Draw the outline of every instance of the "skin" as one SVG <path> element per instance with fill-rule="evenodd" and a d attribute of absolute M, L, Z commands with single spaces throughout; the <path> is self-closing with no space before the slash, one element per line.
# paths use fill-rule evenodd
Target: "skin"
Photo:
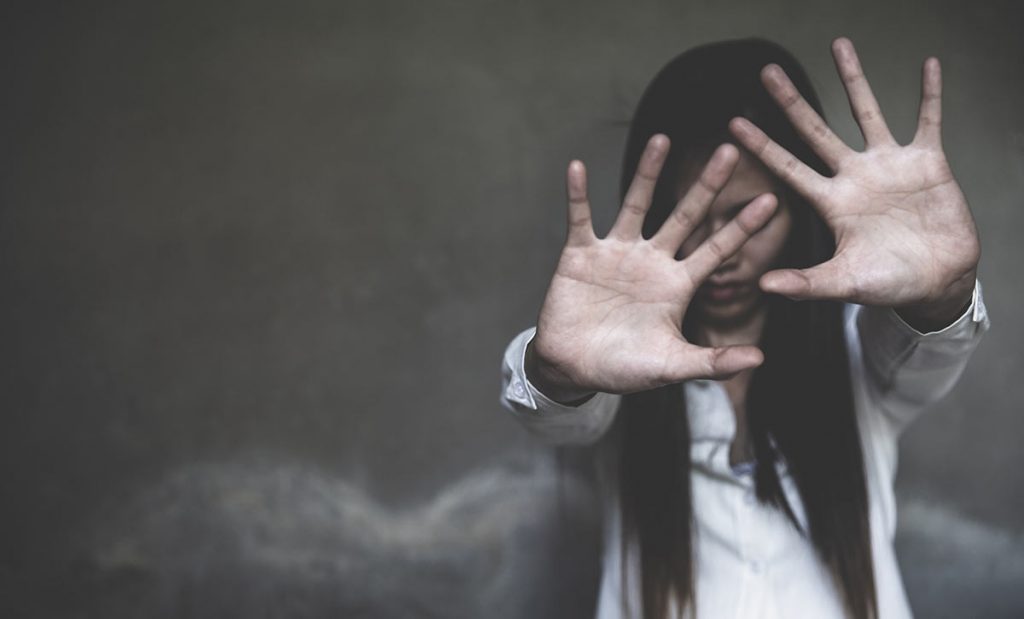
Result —
<path fill-rule="evenodd" d="M 799 94 L 781 68 L 771 64 L 762 71 L 762 82 L 804 139 L 835 172 L 824 178 L 778 145 L 749 121 L 737 117 L 729 124 L 734 137 L 753 158 L 808 200 L 834 232 L 838 246 L 832 259 L 806 270 L 760 271 L 772 262 L 759 234 L 778 206 L 771 187 L 747 161 L 732 181 L 741 157 L 735 146 L 722 145 L 687 190 L 662 228 L 648 241 L 639 232 L 669 146 L 667 137 L 656 134 L 648 143 L 615 224 L 605 238 L 597 238 L 592 227 L 583 163 L 570 162 L 567 177 L 569 233 L 539 315 L 537 332 L 526 352 L 526 374 L 545 395 L 575 405 L 596 392 L 628 393 L 697 378 L 722 379 L 738 413 L 742 413 L 750 372 L 764 360 L 756 345 L 764 323 L 761 302 L 765 293 L 783 294 L 795 299 L 828 299 L 893 308 L 914 328 L 927 332 L 951 324 L 970 304 L 980 253 L 980 243 L 968 204 L 952 173 L 941 144 L 941 73 L 935 57 L 924 61 L 918 129 L 911 144 L 897 145 L 888 129 L 850 41 L 841 37 L 832 44 L 834 60 L 867 147 L 859 153 L 843 143 Z M 746 283 L 757 277 L 760 290 L 728 307 L 719 307 L 704 296 L 702 283 L 738 276 Z M 680 331 L 683 316 L 694 298 L 704 317 L 699 342 L 686 342 Z M 732 205 L 749 201 L 728 223 L 715 205 Z M 737 461 L 747 451 L 739 429 L 734 448 Z"/>
<path fill-rule="evenodd" d="M 775 265 L 785 245 L 792 226 L 792 217 L 788 206 L 781 202 L 770 220 L 745 242 L 737 252 L 720 264 L 698 289 L 690 306 L 698 318 L 699 329 L 696 342 L 703 345 L 723 346 L 748 344 L 756 345 L 760 340 L 765 320 L 765 292 L 759 288 L 759 279 Z M 766 193 L 780 194 L 780 182 L 750 154 L 742 153 L 731 177 L 711 204 L 705 219 L 682 245 L 682 255 L 689 255 L 712 234 L 728 224 L 744 205 Z M 730 449 L 730 462 L 734 464 L 754 458 L 746 424 L 746 399 L 753 371 L 749 368 L 722 382 L 731 402 L 736 422 L 736 433 Z M 683 166 L 679 194 L 681 198 L 697 179 L 693 164 Z"/>
<path fill-rule="evenodd" d="M 641 229 L 656 181 L 668 151 L 668 140 L 663 134 L 651 137 L 616 222 L 603 240 L 593 234 L 583 164 L 574 160 L 568 170 L 569 224 L 568 237 L 539 316 L 537 333 L 527 350 L 527 374 L 532 383 L 550 397 L 567 403 L 596 392 L 629 393 L 700 377 L 723 378 L 760 364 L 764 358 L 756 347 L 702 347 L 686 341 L 680 330 L 684 313 L 699 285 L 769 219 L 778 203 L 772 194 L 761 195 L 681 261 L 676 258 L 684 241 L 703 217 L 739 161 L 738 148 L 728 144 L 718 148 L 694 185 L 685 194 L 660 230 L 651 239 L 643 239 Z"/>
<path fill-rule="evenodd" d="M 887 127 L 850 40 L 841 37 L 831 45 L 836 67 L 846 89 L 852 111 L 865 138 L 866 149 L 858 153 L 842 142 L 798 93 L 782 69 L 770 64 L 761 72 L 764 85 L 805 140 L 834 171 L 833 177 L 824 178 L 768 138 L 762 131 L 745 119 L 734 119 L 729 127 L 736 138 L 771 170 L 810 201 L 836 235 L 837 249 L 832 259 L 811 269 L 774 271 L 761 280 L 762 289 L 800 299 L 831 299 L 896 308 L 900 315 L 919 330 L 931 330 L 951 323 L 970 302 L 980 256 L 980 242 L 967 201 L 952 173 L 941 143 L 941 70 L 936 57 L 924 61 L 918 128 L 911 144 L 898 145 Z"/>
<path fill-rule="evenodd" d="M 702 344 L 712 340 L 718 345 L 757 342 L 757 336 L 741 333 L 757 320 L 757 314 L 762 313 L 765 294 L 759 287 L 759 279 L 776 263 L 793 225 L 790 211 L 786 203 L 781 203 L 764 227 L 748 239 L 737 252 L 720 264 L 699 288 L 691 304 L 702 326 Z M 711 204 L 704 221 L 697 226 L 682 246 L 682 255 L 690 255 L 713 233 L 728 224 L 741 208 L 763 194 L 780 194 L 778 180 L 755 159 L 742 152 L 737 165 L 729 180 Z M 696 180 L 695 165 L 683 165 L 679 193 L 680 199 Z"/>

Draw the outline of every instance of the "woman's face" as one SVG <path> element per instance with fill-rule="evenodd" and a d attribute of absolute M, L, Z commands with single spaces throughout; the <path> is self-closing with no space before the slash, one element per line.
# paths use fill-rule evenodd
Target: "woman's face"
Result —
<path fill-rule="evenodd" d="M 682 245 L 682 254 L 688 255 L 713 233 L 730 221 L 744 206 L 763 193 L 774 193 L 779 199 L 779 206 L 772 219 L 746 242 L 737 253 L 723 263 L 699 288 L 691 304 L 701 322 L 707 326 L 726 328 L 740 326 L 760 309 L 764 302 L 764 293 L 759 289 L 758 281 L 762 274 L 774 267 L 784 246 L 792 225 L 791 213 L 780 192 L 781 185 L 761 164 L 741 150 L 741 157 L 732 176 L 712 204 L 704 221 Z M 700 166 L 684 165 L 676 198 L 685 194 L 699 174 Z"/>

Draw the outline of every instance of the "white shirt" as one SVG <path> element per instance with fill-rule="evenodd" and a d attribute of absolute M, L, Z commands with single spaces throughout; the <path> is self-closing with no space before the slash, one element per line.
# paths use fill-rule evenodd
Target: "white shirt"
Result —
<path fill-rule="evenodd" d="M 691 482 L 695 523 L 696 606 L 698 618 L 827 619 L 845 617 L 840 594 L 809 540 L 802 537 L 779 510 L 759 504 L 755 497 L 752 475 L 743 466 L 732 468 L 727 459 L 735 431 L 735 415 L 723 387 L 715 381 L 693 380 L 684 385 L 691 436 Z M 899 619 L 911 617 L 893 547 L 896 519 L 894 485 L 898 436 L 922 409 L 951 390 L 989 324 L 979 282 L 969 307 L 962 317 L 940 331 L 923 334 L 910 327 L 891 309 L 846 305 L 844 316 L 856 415 L 864 454 L 872 548 L 880 619 Z M 526 379 L 523 355 L 535 331 L 534 327 L 517 335 L 504 354 L 501 402 L 528 430 L 547 444 L 587 444 L 596 442 L 610 427 L 622 396 L 600 392 L 578 407 L 564 406 L 545 397 Z M 620 521 L 616 488 L 606 488 L 603 567 L 597 619 L 621 618 Z M 781 461 L 777 466 L 787 499 L 806 531 L 806 518 L 794 481 Z M 635 568 L 630 568 L 630 617 L 639 616 L 635 605 L 640 595 Z M 630 551 L 631 566 L 638 562 L 635 546 Z"/>

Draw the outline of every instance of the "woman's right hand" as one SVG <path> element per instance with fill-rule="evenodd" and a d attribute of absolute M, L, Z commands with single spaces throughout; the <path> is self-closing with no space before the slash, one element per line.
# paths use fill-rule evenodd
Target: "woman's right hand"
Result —
<path fill-rule="evenodd" d="M 676 257 L 684 240 L 700 222 L 734 170 L 739 156 L 737 148 L 726 143 L 718 148 L 698 178 L 654 237 L 644 239 L 641 232 L 657 179 L 669 150 L 669 138 L 659 134 L 649 140 L 614 226 L 605 238 L 598 238 L 593 231 L 584 164 L 571 161 L 567 172 L 568 237 L 540 312 L 536 333 L 527 352 L 528 379 L 544 394 L 563 403 L 579 399 L 595 392 L 630 393 L 697 378 L 719 379 L 762 364 L 762 352 L 754 346 L 707 348 L 688 343 L 681 334 L 682 319 L 698 286 L 768 221 L 778 204 L 774 195 L 763 193 L 689 255 L 680 260 Z"/>

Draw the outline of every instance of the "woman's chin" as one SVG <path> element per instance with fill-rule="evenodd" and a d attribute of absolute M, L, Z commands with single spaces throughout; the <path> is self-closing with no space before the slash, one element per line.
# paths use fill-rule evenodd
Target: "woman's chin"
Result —
<path fill-rule="evenodd" d="M 740 326 L 752 318 L 760 306 L 759 300 L 761 295 L 751 295 L 725 301 L 706 301 L 699 303 L 697 308 L 702 322 L 709 326 L 720 327 L 735 327 Z"/>

